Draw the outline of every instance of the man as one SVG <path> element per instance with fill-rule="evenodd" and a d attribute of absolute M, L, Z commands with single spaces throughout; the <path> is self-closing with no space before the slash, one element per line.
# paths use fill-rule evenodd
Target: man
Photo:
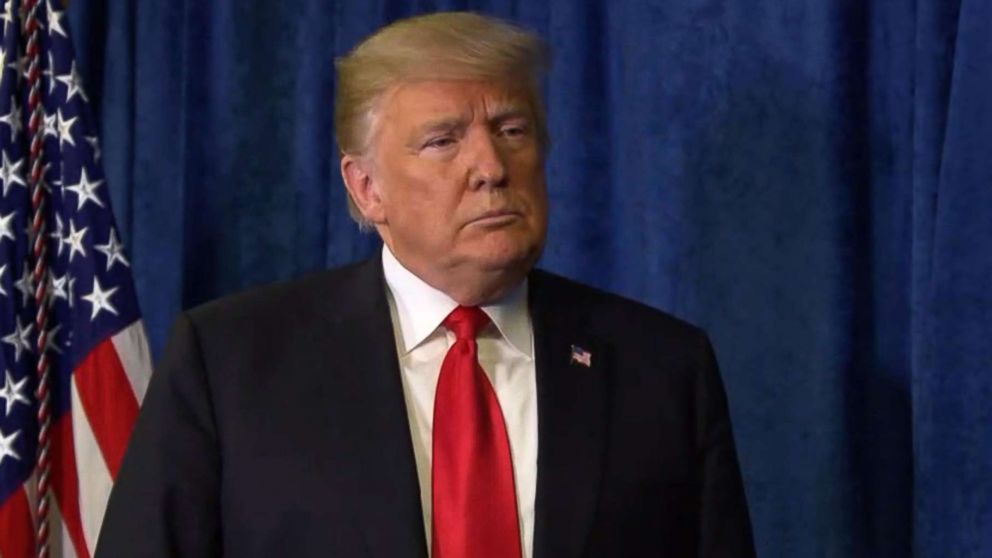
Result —
<path fill-rule="evenodd" d="M 532 269 L 543 248 L 548 213 L 543 168 L 547 139 L 537 84 L 543 60 L 542 44 L 527 31 L 474 14 L 448 13 L 409 19 L 380 30 L 340 61 L 335 125 L 352 213 L 363 226 L 375 228 L 385 244 L 381 256 L 357 265 L 223 299 L 182 315 L 151 386 L 114 491 L 97 551 L 101 557 L 215 556 L 540 557 L 604 556 L 750 557 L 754 550 L 723 388 L 709 344 L 703 332 L 656 310 Z"/>

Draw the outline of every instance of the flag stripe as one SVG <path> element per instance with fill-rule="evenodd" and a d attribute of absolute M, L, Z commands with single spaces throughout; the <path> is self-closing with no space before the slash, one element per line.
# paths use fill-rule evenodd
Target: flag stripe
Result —
<path fill-rule="evenodd" d="M 102 454 L 112 478 L 116 477 L 133 425 L 138 413 L 138 404 L 130 383 L 112 342 L 107 339 L 97 345 L 76 368 L 73 377 L 73 386 L 77 388 L 81 405 L 73 409 L 82 409 Z"/>
<path fill-rule="evenodd" d="M 33 526 L 30 521 L 31 515 L 27 497 L 23 489 L 14 492 L 0 507 L 0 557 L 7 558 L 30 558 L 33 554 L 33 543 L 34 539 Z"/>
<path fill-rule="evenodd" d="M 139 319 L 112 337 L 115 349 L 132 388 L 135 398 L 139 405 L 143 400 L 151 376 L 151 357 L 142 321 Z"/>
<path fill-rule="evenodd" d="M 76 558 L 78 557 L 68 531 L 61 515 L 57 500 L 52 503 L 50 518 L 50 542 L 51 556 L 61 558 Z"/>
<path fill-rule="evenodd" d="M 79 485 L 79 510 L 82 527 L 88 550 L 92 554 L 98 537 L 99 531 L 113 482 L 94 432 L 87 418 L 89 409 L 84 409 L 85 412 L 74 412 L 73 429 L 76 466 L 79 478 L 87 480 Z M 72 404 L 74 409 L 79 409 L 82 404 L 79 382 L 81 376 L 78 371 L 72 382 Z M 110 367 L 104 367 L 100 372 L 107 372 Z M 99 347 L 93 353 L 101 351 Z M 112 346 L 108 350 L 113 353 Z"/>
<path fill-rule="evenodd" d="M 52 447 L 53 455 L 52 484 L 62 515 L 63 522 L 79 558 L 91 558 L 85 542 L 79 508 L 79 483 L 75 460 L 76 455 L 73 437 L 73 413 L 65 413 L 61 418 L 53 423 L 52 436 L 53 443 Z"/>
<path fill-rule="evenodd" d="M 27 497 L 29 504 L 36 502 L 37 490 L 37 471 L 34 471 L 28 479 L 23 485 L 23 490 Z M 32 507 L 30 511 L 30 520 L 33 529 L 37 529 L 36 510 Z"/>

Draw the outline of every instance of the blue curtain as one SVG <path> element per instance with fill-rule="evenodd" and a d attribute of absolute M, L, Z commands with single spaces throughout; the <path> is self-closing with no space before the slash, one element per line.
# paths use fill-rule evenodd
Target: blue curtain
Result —
<path fill-rule="evenodd" d="M 331 60 L 382 24 L 406 15 L 440 9 L 475 9 L 519 22 L 547 37 L 557 55 L 546 85 L 553 149 L 547 166 L 553 211 L 544 267 L 652 304 L 707 327 L 715 341 L 728 390 L 761 557 L 992 557 L 992 161 L 992 4 L 986 0 L 814 0 L 426 1 L 73 0 L 70 9 L 84 77 L 101 118 L 108 183 L 127 240 L 153 347 L 159 350 L 175 312 L 226 293 L 368 256 L 378 244 L 348 221 L 331 126 L 334 79 Z"/>

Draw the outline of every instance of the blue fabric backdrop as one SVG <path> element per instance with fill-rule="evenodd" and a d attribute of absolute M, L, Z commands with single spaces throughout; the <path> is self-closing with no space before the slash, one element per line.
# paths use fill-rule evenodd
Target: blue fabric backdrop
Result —
<path fill-rule="evenodd" d="M 108 180 L 129 247 L 153 347 L 158 350 L 176 311 L 232 291 L 367 256 L 378 244 L 348 221 L 331 130 L 333 59 L 386 21 L 427 10 L 472 8 L 520 22 L 547 37 L 557 55 L 546 86 L 554 147 L 548 163 L 553 216 L 542 266 L 650 303 L 708 328 L 714 338 L 726 380 L 761 557 L 992 557 L 992 69 L 992 4 L 986 0 L 791 0 L 639 0 L 443 2 L 415 1 L 73 0 L 70 10 L 85 79 L 101 117 Z"/>

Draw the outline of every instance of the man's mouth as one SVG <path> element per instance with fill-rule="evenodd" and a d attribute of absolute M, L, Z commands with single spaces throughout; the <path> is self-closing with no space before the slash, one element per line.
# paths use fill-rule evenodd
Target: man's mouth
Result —
<path fill-rule="evenodd" d="M 502 226 L 513 222 L 523 217 L 519 212 L 507 209 L 501 209 L 497 210 L 490 210 L 483 213 L 470 221 L 468 224 L 473 225 L 492 227 Z"/>

